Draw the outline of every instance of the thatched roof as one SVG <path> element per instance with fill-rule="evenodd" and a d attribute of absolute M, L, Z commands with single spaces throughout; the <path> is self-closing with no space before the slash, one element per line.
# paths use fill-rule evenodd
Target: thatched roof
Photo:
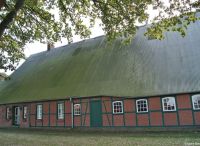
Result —
<path fill-rule="evenodd" d="M 0 72 L 0 76 L 5 77 L 9 76 L 8 75 L 2 72 Z"/>
<path fill-rule="evenodd" d="M 0 81 L 5 79 L 9 76 L 8 75 L 2 72 L 0 72 Z"/>
<path fill-rule="evenodd" d="M 106 43 L 104 36 L 75 43 L 33 55 L 27 59 L 25 63 L 11 75 L 11 79 L 0 84 L 0 103 L 28 101 L 34 101 L 46 99 L 50 99 L 65 98 L 74 96 L 79 97 L 104 95 L 113 96 L 127 96 L 134 97 L 152 95 L 165 94 L 200 91 L 200 23 L 197 22 L 189 26 L 186 37 L 182 38 L 178 33 L 170 32 L 166 33 L 166 37 L 163 41 L 157 40 L 149 40 L 143 35 L 146 29 L 145 27 L 141 27 L 138 31 L 135 38 L 129 46 L 122 46 L 119 41 L 116 41 L 110 45 Z"/>

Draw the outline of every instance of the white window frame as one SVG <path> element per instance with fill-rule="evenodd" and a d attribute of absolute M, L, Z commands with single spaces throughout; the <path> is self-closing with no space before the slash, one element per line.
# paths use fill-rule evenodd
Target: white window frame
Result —
<path fill-rule="evenodd" d="M 123 112 L 123 102 L 121 101 L 113 101 L 112 104 L 113 114 L 122 114 Z M 121 104 L 121 110 L 122 108 L 121 112 L 115 112 L 114 108 L 116 108 L 114 107 L 119 105 L 114 105 L 118 103 L 119 103 Z"/>
<path fill-rule="evenodd" d="M 64 119 L 64 102 L 59 102 L 61 103 L 57 103 L 57 118 L 60 119 Z"/>
<path fill-rule="evenodd" d="M 78 115 L 76 116 L 81 115 L 81 104 L 74 104 L 73 109 L 74 107 L 74 112 L 73 110 L 74 114 L 74 115 Z M 80 110 L 78 110 L 77 111 L 76 106 L 79 106 Z"/>
<path fill-rule="evenodd" d="M 6 120 L 9 120 L 10 118 L 10 107 L 6 107 Z"/>
<path fill-rule="evenodd" d="M 147 99 L 139 99 L 137 100 L 136 101 L 136 105 L 137 113 L 144 113 L 148 112 L 148 107 L 148 103 Z M 145 111 L 139 111 L 138 105 L 139 104 L 137 103 L 141 101 L 145 101 L 146 103 L 146 108 L 147 110 Z"/>
<path fill-rule="evenodd" d="M 43 117 L 42 113 L 43 111 L 43 105 L 41 104 L 37 104 L 37 120 L 41 120 Z"/>
<path fill-rule="evenodd" d="M 171 112 L 172 111 L 176 111 L 176 102 L 175 97 L 171 96 L 170 97 L 166 97 L 162 98 L 162 105 L 163 111 Z M 174 103 L 174 109 L 172 110 L 165 109 L 164 102 L 165 98 L 166 100 L 168 98 L 173 99 Z"/>
<path fill-rule="evenodd" d="M 27 108 L 27 106 L 23 106 L 23 119 L 27 119 L 28 106 Z"/>
<path fill-rule="evenodd" d="M 196 110 L 200 110 L 200 103 L 199 105 L 197 101 L 197 104 L 198 108 L 195 107 L 195 100 L 197 100 L 193 98 L 199 98 L 200 101 L 200 94 L 194 94 L 196 95 L 192 95 L 192 101 L 193 109 Z"/>

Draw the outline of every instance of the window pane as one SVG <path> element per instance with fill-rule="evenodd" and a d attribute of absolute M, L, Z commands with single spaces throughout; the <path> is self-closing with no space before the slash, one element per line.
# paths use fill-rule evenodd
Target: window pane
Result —
<path fill-rule="evenodd" d="M 27 119 L 27 108 L 28 107 L 24 106 L 23 111 L 23 118 L 26 119 Z"/>
<path fill-rule="evenodd" d="M 192 96 L 193 108 L 195 110 L 200 109 L 200 94 L 196 94 L 198 95 L 194 95 Z"/>
<path fill-rule="evenodd" d="M 37 119 L 42 119 L 42 105 L 37 105 Z"/>
<path fill-rule="evenodd" d="M 64 103 L 58 103 L 58 116 L 57 114 L 58 118 L 59 119 L 64 119 Z"/>
<path fill-rule="evenodd" d="M 139 99 L 141 100 L 136 100 L 136 105 L 137 103 L 136 107 L 137 105 L 137 112 L 148 112 L 148 108 L 147 101 L 146 99 Z"/>
<path fill-rule="evenodd" d="M 163 109 L 163 111 L 175 111 L 176 109 L 176 105 L 175 107 L 176 102 L 175 104 L 175 98 L 173 97 L 166 97 L 162 99 Z"/>
<path fill-rule="evenodd" d="M 80 115 L 81 113 L 81 105 L 79 104 L 75 104 L 74 107 L 74 115 Z"/>
<path fill-rule="evenodd" d="M 114 114 L 123 113 L 123 105 L 122 101 L 115 101 L 111 104 L 113 104 L 113 112 Z"/>
<path fill-rule="evenodd" d="M 10 108 L 8 106 L 6 109 L 6 119 L 8 120 L 10 117 Z"/>

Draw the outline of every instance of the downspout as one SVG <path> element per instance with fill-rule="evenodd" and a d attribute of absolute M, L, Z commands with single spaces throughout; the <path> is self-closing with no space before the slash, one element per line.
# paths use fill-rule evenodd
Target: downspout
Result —
<path fill-rule="evenodd" d="M 71 120 L 72 118 L 71 123 L 71 128 L 74 128 L 74 116 L 73 105 L 73 101 L 72 97 L 70 97 L 71 107 Z"/>

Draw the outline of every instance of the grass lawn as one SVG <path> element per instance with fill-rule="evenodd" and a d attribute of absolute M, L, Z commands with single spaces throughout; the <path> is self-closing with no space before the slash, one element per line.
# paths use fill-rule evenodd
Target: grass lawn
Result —
<path fill-rule="evenodd" d="M 35 130 L 31 129 L 32 130 L 10 129 L 0 129 L 0 146 L 113 146 L 142 146 L 196 146 L 200 145 L 200 133 L 198 132 L 141 132 L 96 132 L 92 131 L 88 132 L 68 130 L 63 131 L 43 130 L 38 130 L 40 129 Z"/>

